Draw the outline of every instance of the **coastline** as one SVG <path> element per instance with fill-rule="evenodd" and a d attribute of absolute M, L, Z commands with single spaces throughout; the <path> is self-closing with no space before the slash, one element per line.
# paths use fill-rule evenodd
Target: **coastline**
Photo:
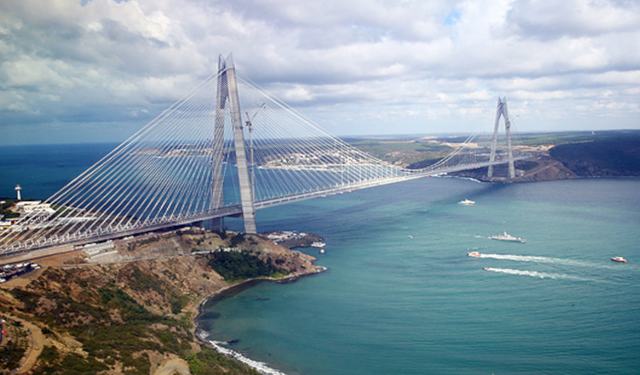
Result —
<path fill-rule="evenodd" d="M 221 346 L 224 342 L 219 342 L 209 338 L 208 333 L 197 321 L 205 312 L 205 307 L 208 303 L 220 301 L 225 298 L 238 294 L 263 282 L 273 282 L 281 284 L 287 284 L 296 282 L 301 278 L 316 275 L 327 271 L 326 267 L 313 265 L 313 270 L 302 272 L 297 272 L 278 279 L 267 277 L 254 278 L 245 280 L 235 284 L 225 286 L 215 293 L 205 298 L 198 304 L 196 316 L 192 319 L 194 328 L 192 333 L 200 343 L 206 345 L 219 353 L 238 361 L 242 362 L 251 367 L 262 374 L 269 375 L 287 375 L 276 369 L 270 368 L 264 363 L 256 361 L 244 356 L 243 354 Z"/>
<path fill-rule="evenodd" d="M 257 236 L 245 238 L 239 247 L 258 253 L 264 261 L 269 259 L 287 270 L 288 274 L 281 277 L 258 277 L 228 283 L 208 263 L 207 258 L 198 253 L 204 248 L 228 246 L 217 234 L 199 232 L 182 232 L 177 236 L 155 236 L 150 243 L 142 241 L 134 246 L 128 242 L 119 242 L 119 251 L 138 260 L 104 264 L 84 263 L 85 257 L 78 252 L 40 259 L 43 269 L 3 283 L 0 292 L 3 313 L 14 311 L 24 314 L 24 318 L 49 333 L 39 341 L 25 344 L 25 348 L 47 348 L 57 354 L 57 360 L 44 361 L 36 355 L 28 367 L 38 369 L 50 369 L 61 365 L 66 358 L 77 361 L 86 373 L 96 373 L 94 366 L 100 366 L 115 373 L 122 373 L 122 364 L 126 361 L 133 367 L 144 369 L 146 373 L 167 375 L 178 368 L 180 373 L 188 373 L 191 365 L 190 359 L 185 357 L 192 349 L 196 366 L 211 365 L 224 368 L 242 369 L 242 373 L 284 375 L 275 370 L 223 347 L 208 339 L 206 327 L 198 322 L 207 303 L 241 291 L 265 281 L 284 283 L 295 282 L 302 277 L 323 272 L 327 268 L 312 264 L 316 259 L 312 256 L 276 245 Z M 118 360 L 100 365 L 95 364 L 96 340 L 114 350 L 109 359 L 118 355 Z M 140 334 L 122 338 L 105 327 L 120 326 L 130 320 Z M 79 316 L 89 326 L 105 337 L 83 336 L 82 331 L 73 331 Z M 141 314 L 146 319 L 166 319 L 169 325 L 161 327 L 135 317 Z M 140 351 L 146 353 L 140 363 L 132 363 Z M 157 343 L 147 345 L 144 337 L 157 338 Z M 174 338 L 166 343 L 159 338 L 169 334 Z M 206 352 L 200 357 L 198 348 L 206 346 Z M 147 259 L 150 253 L 156 253 L 155 259 Z M 135 308 L 133 313 L 126 309 L 130 304 Z M 128 342 L 124 347 L 119 344 L 121 339 Z M 88 356 L 75 356 L 79 350 Z M 79 302 L 75 304 L 67 304 L 68 299 Z M 22 343 L 16 335 L 12 342 Z M 93 286 L 90 291 L 86 291 L 88 284 Z M 112 312 L 106 316 L 101 311 Z M 38 300 L 36 309 L 32 303 Z M 20 291 L 17 298 L 15 290 Z M 175 329 L 169 329 L 171 323 Z"/>

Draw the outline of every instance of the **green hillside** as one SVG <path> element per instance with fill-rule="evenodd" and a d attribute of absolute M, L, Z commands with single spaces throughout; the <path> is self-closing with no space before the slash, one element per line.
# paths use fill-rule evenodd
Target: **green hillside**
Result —
<path fill-rule="evenodd" d="M 631 176 L 640 176 L 640 132 L 635 131 L 618 132 L 596 140 L 577 143 L 564 144 L 552 148 L 549 154 L 577 175 L 583 177 L 608 177 Z"/>

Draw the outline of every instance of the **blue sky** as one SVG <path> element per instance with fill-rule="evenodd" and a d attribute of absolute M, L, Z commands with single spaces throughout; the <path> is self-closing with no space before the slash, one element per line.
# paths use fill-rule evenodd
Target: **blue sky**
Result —
<path fill-rule="evenodd" d="M 474 132 L 492 130 L 497 96 L 506 97 L 518 132 L 640 128 L 640 2 L 629 0 L 483 0 L 379 1 L 217 0 L 3 0 L 0 4 L 0 144 L 123 141 L 216 70 L 218 55 L 232 53 L 239 75 L 249 78 L 330 132 L 339 135 Z"/>

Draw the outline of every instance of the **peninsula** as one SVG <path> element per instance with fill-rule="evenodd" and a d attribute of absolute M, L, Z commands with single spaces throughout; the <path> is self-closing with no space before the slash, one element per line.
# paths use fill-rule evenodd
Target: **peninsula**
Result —
<path fill-rule="evenodd" d="M 273 243 L 258 235 L 226 232 L 213 232 L 191 228 L 118 241 L 109 251 L 98 251 L 89 256 L 81 249 L 72 253 L 39 259 L 39 269 L 0 285 L 0 311 L 3 321 L 3 332 L 0 354 L 5 359 L 0 366 L 2 371 L 14 371 L 18 374 L 190 374 L 259 374 L 256 370 L 218 353 L 195 335 L 194 320 L 198 314 L 200 304 L 207 298 L 246 281 L 260 278 L 270 280 L 288 280 L 322 271 L 322 267 L 313 265 L 314 258 Z"/>

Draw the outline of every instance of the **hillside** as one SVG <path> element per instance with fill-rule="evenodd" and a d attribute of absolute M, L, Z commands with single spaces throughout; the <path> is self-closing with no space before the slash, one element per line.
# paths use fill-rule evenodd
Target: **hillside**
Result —
<path fill-rule="evenodd" d="M 516 162 L 517 177 L 514 181 L 524 182 L 586 177 L 633 177 L 640 176 L 640 130 L 615 130 L 594 132 L 590 131 L 574 132 L 530 133 L 517 135 L 515 143 L 533 156 L 529 159 Z M 462 141 L 466 137 L 438 136 L 406 139 L 381 138 L 377 139 L 350 139 L 350 143 L 367 151 L 384 160 L 409 169 L 417 169 L 424 168 L 436 162 L 453 150 L 449 145 Z M 487 168 L 451 173 L 456 176 L 486 180 Z M 504 179 L 507 174 L 506 165 L 498 165 L 495 169 L 496 180 Z"/>
<path fill-rule="evenodd" d="M 583 177 L 619 177 L 640 176 L 640 135 L 636 132 L 623 133 L 612 139 L 597 139 L 593 141 L 560 145 L 552 148 L 549 152 L 550 156 L 557 160 L 578 176 Z"/>
<path fill-rule="evenodd" d="M 157 247 L 163 253 L 164 259 L 145 260 L 108 264 L 87 264 L 78 252 L 62 263 L 57 259 L 38 261 L 45 267 L 26 279 L 14 279 L 0 286 L 0 307 L 7 332 L 0 347 L 0 355 L 10 360 L 0 363 L 0 372 L 18 369 L 17 373 L 46 374 L 258 374 L 255 370 L 219 354 L 196 338 L 193 320 L 203 299 L 248 278 L 296 276 L 318 272 L 319 268 L 311 264 L 314 258 L 276 245 L 255 235 L 221 235 L 209 232 L 189 232 L 168 236 L 152 236 L 142 241 L 131 241 L 118 251 L 146 257 Z M 199 251 L 209 245 L 211 250 L 226 247 L 228 251 L 185 256 L 184 252 Z"/>

